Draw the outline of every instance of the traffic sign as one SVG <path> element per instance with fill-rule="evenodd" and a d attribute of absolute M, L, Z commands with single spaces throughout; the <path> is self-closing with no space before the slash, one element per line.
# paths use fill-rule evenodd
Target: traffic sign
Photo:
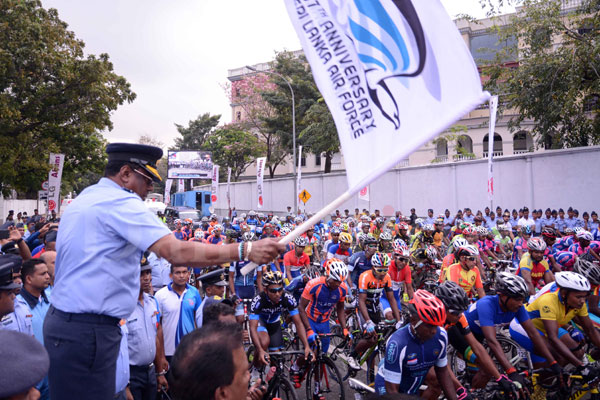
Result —
<path fill-rule="evenodd" d="M 311 197 L 311 195 L 305 188 L 298 196 L 301 201 L 305 204 Z"/>
<path fill-rule="evenodd" d="M 43 190 L 47 191 L 49 187 L 49 183 L 47 179 L 46 181 L 43 182 L 41 186 Z"/>

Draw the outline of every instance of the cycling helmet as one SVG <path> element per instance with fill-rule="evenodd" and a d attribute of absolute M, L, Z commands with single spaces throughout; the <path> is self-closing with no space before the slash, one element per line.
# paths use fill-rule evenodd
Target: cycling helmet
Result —
<path fill-rule="evenodd" d="M 466 235 L 474 235 L 476 233 L 474 227 L 474 226 L 469 225 L 464 228 L 463 229 L 463 234 Z"/>
<path fill-rule="evenodd" d="M 243 213 L 239 216 L 244 220 L 245 220 L 247 216 L 247 214 L 245 213 Z"/>
<path fill-rule="evenodd" d="M 424 220 L 421 218 L 417 218 L 415 221 L 415 225 L 420 226 L 422 226 L 424 224 Z"/>
<path fill-rule="evenodd" d="M 253 210 L 252 210 L 248 212 L 248 216 L 250 217 L 254 217 L 256 216 L 256 212 Z"/>
<path fill-rule="evenodd" d="M 477 228 L 479 235 L 485 235 L 487 236 L 489 232 L 487 228 L 483 226 L 482 226 L 477 227 Z"/>
<path fill-rule="evenodd" d="M 545 251 L 547 247 L 546 243 L 545 242 L 542 238 L 536 237 L 535 237 L 528 239 L 527 246 L 530 251 Z"/>
<path fill-rule="evenodd" d="M 429 258 L 430 260 L 434 260 L 438 258 L 438 254 L 437 249 L 433 246 L 427 246 L 425 253 L 428 259 Z"/>
<path fill-rule="evenodd" d="M 352 240 L 353 241 L 352 237 L 349 233 L 345 232 L 342 232 L 339 237 L 339 241 L 343 243 L 352 244 Z"/>
<path fill-rule="evenodd" d="M 288 223 L 284 223 L 282 226 L 291 230 L 293 229 L 293 224 Z"/>
<path fill-rule="evenodd" d="M 457 257 L 460 257 L 464 255 L 469 256 L 477 256 L 479 255 L 479 251 L 477 247 L 473 245 L 465 245 L 467 246 L 462 246 L 458 248 L 457 253 Z"/>
<path fill-rule="evenodd" d="M 250 241 L 254 241 L 258 239 L 253 231 L 248 231 L 243 233 L 243 241 L 247 242 Z"/>
<path fill-rule="evenodd" d="M 558 287 L 564 289 L 569 289 L 579 291 L 591 291 L 590 283 L 587 278 L 580 274 L 575 272 L 567 271 L 564 271 L 555 273 L 555 281 Z"/>
<path fill-rule="evenodd" d="M 256 226 L 255 230 L 255 234 L 258 236 L 262 235 L 263 231 L 263 227 L 257 226 Z"/>
<path fill-rule="evenodd" d="M 338 236 L 341 232 L 341 230 L 339 228 L 335 227 L 333 227 L 330 232 L 331 235 L 338 234 Z"/>
<path fill-rule="evenodd" d="M 265 218 L 265 215 L 262 213 L 258 213 L 257 216 L 259 219 Z"/>
<path fill-rule="evenodd" d="M 498 272 L 496 279 L 495 288 L 498 293 L 506 295 L 510 297 L 527 299 L 529 295 L 529 290 L 525 281 L 522 277 L 506 272 Z"/>
<path fill-rule="evenodd" d="M 193 220 L 191 218 L 187 218 L 186 217 L 185 222 L 189 224 L 193 224 Z"/>
<path fill-rule="evenodd" d="M 348 274 L 348 268 L 344 262 L 336 258 L 332 258 L 326 262 L 325 267 L 325 275 L 329 278 L 343 283 L 346 279 Z"/>
<path fill-rule="evenodd" d="M 294 221 L 297 224 L 301 224 L 303 222 L 303 218 L 299 216 L 295 218 Z"/>
<path fill-rule="evenodd" d="M 298 236 L 294 241 L 295 246 L 302 247 L 304 247 L 308 245 L 308 240 L 307 238 L 303 236 Z"/>
<path fill-rule="evenodd" d="M 218 218 L 216 214 L 211 214 L 210 218 L 215 220 L 219 219 Z"/>
<path fill-rule="evenodd" d="M 510 229 L 508 225 L 506 224 L 501 224 L 498 226 L 498 230 L 501 231 L 510 231 Z"/>
<path fill-rule="evenodd" d="M 577 236 L 577 234 L 580 234 L 578 233 L 584 230 L 583 227 L 574 227 L 573 230 Z"/>
<path fill-rule="evenodd" d="M 349 230 L 349 225 L 346 223 L 342 223 L 341 226 L 341 230 L 344 232 L 348 232 Z"/>
<path fill-rule="evenodd" d="M 375 219 L 375 223 L 378 224 L 383 224 L 385 221 L 383 217 L 378 217 Z"/>
<path fill-rule="evenodd" d="M 280 271 L 274 271 L 270 270 L 262 274 L 262 282 L 263 286 L 265 286 L 283 284 L 283 279 L 282 275 Z"/>
<path fill-rule="evenodd" d="M 376 238 L 372 235 L 371 234 L 367 234 L 365 239 L 364 240 L 364 244 L 367 245 L 378 244 L 378 242 Z"/>
<path fill-rule="evenodd" d="M 225 233 L 226 237 L 232 238 L 236 238 L 236 240 L 239 236 L 239 232 L 233 229 L 227 229 Z"/>
<path fill-rule="evenodd" d="M 362 244 L 368 235 L 362 232 L 361 232 L 357 234 L 357 239 L 358 243 Z"/>
<path fill-rule="evenodd" d="M 360 217 L 361 221 L 365 222 L 369 222 L 370 220 L 369 216 L 365 215 L 363 215 Z"/>
<path fill-rule="evenodd" d="M 291 232 L 290 228 L 285 226 L 281 228 L 280 233 L 283 236 L 285 236 Z"/>
<path fill-rule="evenodd" d="M 408 230 L 409 228 L 407 223 L 406 222 L 402 222 L 398 224 L 398 229 L 401 230 Z"/>
<path fill-rule="evenodd" d="M 453 246 L 455 249 L 459 249 L 461 247 L 469 245 L 468 241 L 465 238 L 461 237 L 457 237 L 454 241 Z"/>
<path fill-rule="evenodd" d="M 181 220 L 179 219 L 175 219 L 174 222 L 176 224 L 181 224 Z"/>
<path fill-rule="evenodd" d="M 434 228 L 432 224 L 425 224 L 422 226 L 422 230 L 427 231 L 434 231 Z"/>
<path fill-rule="evenodd" d="M 591 241 L 594 239 L 592 233 L 583 229 L 576 233 L 576 237 L 581 240 L 581 239 L 589 241 Z"/>
<path fill-rule="evenodd" d="M 384 231 L 380 234 L 379 239 L 381 241 L 391 241 L 392 239 L 392 235 L 390 231 L 386 230 L 387 231 Z"/>
<path fill-rule="evenodd" d="M 194 236 L 197 239 L 203 239 L 204 237 L 204 232 L 201 230 L 199 229 L 195 231 Z"/>
<path fill-rule="evenodd" d="M 231 221 L 230 220 L 230 218 L 226 216 L 222 218 L 222 221 L 223 223 Z"/>
<path fill-rule="evenodd" d="M 208 217 L 205 216 L 201 218 L 201 222 L 204 223 L 208 223 L 209 221 Z"/>
<path fill-rule="evenodd" d="M 321 271 L 320 266 L 316 265 L 311 265 L 305 269 L 304 274 L 309 280 L 317 278 L 321 276 Z"/>
<path fill-rule="evenodd" d="M 378 268 L 385 267 L 389 267 L 391 263 L 391 259 L 387 253 L 376 252 L 371 258 L 371 262 L 372 266 Z"/>
<path fill-rule="evenodd" d="M 550 238 L 557 238 L 556 231 L 553 227 L 549 227 L 547 226 L 543 228 L 541 232 L 542 236 Z"/>
<path fill-rule="evenodd" d="M 437 287 L 434 292 L 435 296 L 443 302 L 449 313 L 456 314 L 460 314 L 468 309 L 470 302 L 465 290 L 455 282 L 451 281 L 445 281 Z"/>
<path fill-rule="evenodd" d="M 432 280 L 425 280 L 422 285 L 422 289 L 428 292 L 433 294 L 438 286 L 439 286 L 439 282 Z"/>
<path fill-rule="evenodd" d="M 407 246 L 406 245 L 405 241 L 401 239 L 395 239 L 392 246 L 395 253 L 400 253 L 403 247 Z"/>
<path fill-rule="evenodd" d="M 223 226 L 219 224 L 215 224 L 213 227 L 213 232 L 216 231 L 222 232 L 223 230 Z"/>
<path fill-rule="evenodd" d="M 586 260 L 582 258 L 578 258 L 574 265 L 574 271 L 578 273 L 584 277 L 588 279 L 589 282 L 593 285 L 600 285 L 600 266 L 590 261 Z"/>
<path fill-rule="evenodd" d="M 574 229 L 569 227 L 567 227 L 567 229 L 566 227 L 564 231 L 565 233 L 566 234 L 572 234 L 574 233 Z"/>
<path fill-rule="evenodd" d="M 532 231 L 531 230 L 531 226 L 527 225 L 523 225 L 520 230 L 522 234 L 524 234 L 531 235 Z"/>
<path fill-rule="evenodd" d="M 424 290 L 420 289 L 414 293 L 413 299 L 410 300 L 409 304 L 411 305 L 410 309 L 412 313 L 416 314 L 420 320 L 428 324 L 439 326 L 443 326 L 446 319 L 446 314 L 445 307 L 441 300 L 440 300 L 432 294 Z"/>

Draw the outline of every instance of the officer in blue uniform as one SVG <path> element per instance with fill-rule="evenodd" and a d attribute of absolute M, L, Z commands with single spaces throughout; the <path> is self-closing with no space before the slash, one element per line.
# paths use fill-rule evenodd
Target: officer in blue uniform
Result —
<path fill-rule="evenodd" d="M 23 262 L 20 257 L 12 255 L 0 255 L 0 329 L 7 329 L 6 326 L 12 324 L 12 320 L 10 316 L 14 311 L 15 289 L 19 288 L 18 284 L 13 281 L 13 269 L 15 265 L 19 265 Z"/>
<path fill-rule="evenodd" d="M 248 258 L 260 265 L 277 256 L 284 246 L 268 240 L 254 242 L 251 248 L 246 244 L 214 246 L 193 242 L 181 242 L 148 210 L 143 201 L 153 188 L 153 183 L 162 180 L 155 166 L 163 153 L 160 148 L 136 144 L 114 143 L 107 146 L 108 161 L 104 176 L 98 183 L 87 188 L 71 203 L 62 216 L 56 245 L 57 255 L 51 305 L 44 323 L 44 343 L 49 353 L 51 366 L 49 376 L 52 399 L 111 399 L 115 393 L 116 362 L 121 338 L 119 321 L 130 316 L 134 309 L 139 293 L 140 260 L 143 252 L 149 250 L 173 264 L 202 267 Z"/>

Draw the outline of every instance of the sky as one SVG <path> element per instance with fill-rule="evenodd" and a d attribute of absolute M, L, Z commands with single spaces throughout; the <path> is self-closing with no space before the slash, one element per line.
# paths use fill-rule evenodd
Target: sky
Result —
<path fill-rule="evenodd" d="M 231 112 L 224 86 L 227 82 L 228 70 L 272 60 L 276 51 L 300 49 L 299 41 L 293 29 L 282 0 L 42 0 L 43 7 L 57 9 L 60 17 L 78 37 L 84 41 L 86 54 L 108 53 L 116 73 L 123 76 L 130 82 L 137 97 L 133 103 L 120 106 L 112 115 L 113 129 L 103 133 L 109 142 L 136 142 L 141 135 L 148 135 L 160 141 L 168 148 L 179 135 L 174 124 L 186 125 L 203 113 L 222 114 L 220 124 L 231 122 Z M 450 16 L 466 13 L 476 17 L 484 17 L 478 0 L 441 0 Z"/>

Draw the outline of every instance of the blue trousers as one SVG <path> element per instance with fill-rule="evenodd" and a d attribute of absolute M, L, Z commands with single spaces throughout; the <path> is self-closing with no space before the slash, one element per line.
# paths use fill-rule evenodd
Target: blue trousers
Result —
<path fill-rule="evenodd" d="M 87 314 L 70 314 L 50 307 L 44 321 L 44 344 L 50 359 L 49 379 L 50 387 L 50 397 L 54 400 L 86 399 L 91 400 L 106 400 L 113 399 L 115 395 L 115 386 L 116 364 L 121 338 L 121 334 L 117 318 L 99 315 Z"/>

